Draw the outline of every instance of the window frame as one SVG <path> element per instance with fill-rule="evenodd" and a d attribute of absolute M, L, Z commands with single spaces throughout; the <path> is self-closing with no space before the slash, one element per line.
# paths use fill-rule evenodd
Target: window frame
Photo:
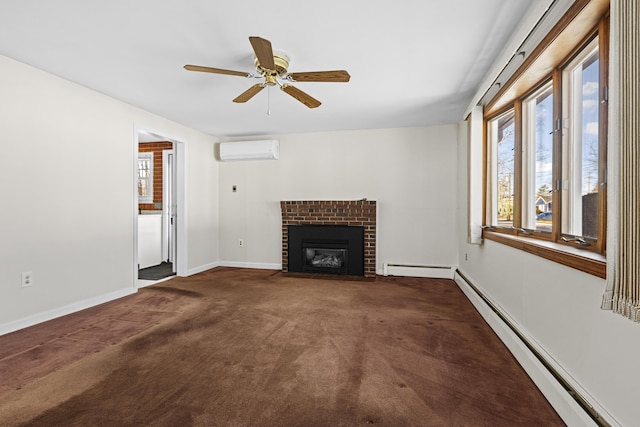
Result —
<path fill-rule="evenodd" d="M 565 69 L 598 37 L 599 50 L 598 54 L 599 64 L 599 92 L 598 143 L 598 194 L 598 232 L 596 241 L 588 240 L 591 246 L 583 248 L 605 255 L 606 251 L 606 201 L 607 196 L 606 173 L 607 157 L 608 101 L 608 59 L 609 55 L 608 44 L 608 15 L 606 21 L 601 23 L 569 58 L 562 63 L 559 72 L 559 77 L 562 81 Z M 564 233 L 559 229 L 560 238 L 564 237 L 571 238 L 584 236 L 575 236 L 568 233 Z"/>
<path fill-rule="evenodd" d="M 520 210 L 519 223 L 518 227 L 540 236 L 541 238 L 548 237 L 553 235 L 553 229 L 548 231 L 543 231 L 536 228 L 530 228 L 525 226 L 525 205 L 533 203 L 530 199 L 526 203 L 524 198 L 529 198 L 537 193 L 536 184 L 532 187 L 530 181 L 536 182 L 535 175 L 537 171 L 535 164 L 538 158 L 531 159 L 532 147 L 537 143 L 535 128 L 528 127 L 524 125 L 529 112 L 526 104 L 548 90 L 553 102 L 551 122 L 553 128 L 556 119 L 555 115 L 556 107 L 555 103 L 556 97 L 556 82 L 552 75 L 526 94 L 519 100 L 521 107 L 521 116 L 520 121 L 521 131 L 520 146 L 519 153 L 521 153 L 520 162 L 520 177 L 521 185 Z M 551 139 L 552 144 L 551 151 L 552 158 L 551 165 L 552 182 L 551 183 L 552 210 L 554 205 L 553 197 L 554 193 L 553 188 L 553 178 L 555 171 L 555 163 L 556 159 L 555 146 L 555 133 L 552 128 Z M 531 167 L 532 159 L 535 166 Z M 526 159 L 529 165 L 524 164 Z M 532 205 L 535 207 L 535 200 Z M 525 186 L 530 187 L 525 190 Z M 537 223 L 533 225 L 537 228 Z M 534 137 L 529 140 L 532 135 Z M 533 193 L 529 190 L 533 189 Z M 535 223 L 535 213 L 534 218 Z"/>
<path fill-rule="evenodd" d="M 514 143 L 513 148 L 513 182 L 510 186 L 515 193 L 511 201 L 512 205 L 511 220 L 512 228 L 516 226 L 515 218 L 520 215 L 517 211 L 519 204 L 516 199 L 518 192 L 515 190 L 520 186 L 519 179 L 520 174 L 519 167 L 520 163 L 518 157 L 519 149 L 518 145 L 519 137 L 518 139 L 519 125 L 518 127 L 519 115 L 517 109 L 512 106 L 507 107 L 485 122 L 485 147 L 484 149 L 487 153 L 485 165 L 485 175 L 490 171 L 497 174 L 499 170 L 499 161 L 491 156 L 499 151 L 498 146 L 499 142 L 490 140 L 493 135 L 490 130 L 491 122 L 498 121 L 506 117 L 513 122 L 514 129 L 513 134 Z M 484 224 L 492 220 L 494 216 L 500 221 L 499 216 L 499 207 L 493 204 L 500 199 L 499 183 L 490 180 L 486 180 L 485 192 L 486 196 Z M 497 129 L 500 129 L 498 125 Z"/>
<path fill-rule="evenodd" d="M 606 155 L 608 120 L 607 92 L 608 88 L 608 58 L 609 15 L 608 10 L 597 20 L 597 25 L 589 30 L 570 52 L 554 63 L 550 72 L 539 73 L 537 82 L 508 102 L 499 99 L 500 93 L 487 104 L 493 106 L 501 102 L 501 108 L 491 110 L 484 116 L 484 173 L 483 238 L 511 246 L 603 278 L 606 277 Z M 563 113 L 562 84 L 563 70 L 597 37 L 598 39 L 600 66 L 600 93 L 599 120 L 599 155 L 598 172 L 599 184 L 598 227 L 597 240 L 588 246 L 577 246 L 575 242 L 563 241 L 563 237 L 574 237 L 561 233 L 561 191 L 552 191 L 553 216 L 551 232 L 522 228 L 523 190 L 523 103 L 545 86 L 552 82 L 553 108 L 553 172 L 552 181 L 554 188 L 561 177 L 562 161 L 562 132 L 557 131 L 561 126 Z M 494 161 L 489 150 L 489 122 L 500 117 L 511 110 L 515 113 L 515 157 L 514 214 L 512 227 L 501 227 L 491 223 L 487 213 L 494 208 L 489 206 L 492 201 L 489 185 L 493 185 L 491 181 L 489 163 Z M 528 71 L 518 70 L 522 74 Z M 534 67 L 530 63 L 525 65 Z"/>

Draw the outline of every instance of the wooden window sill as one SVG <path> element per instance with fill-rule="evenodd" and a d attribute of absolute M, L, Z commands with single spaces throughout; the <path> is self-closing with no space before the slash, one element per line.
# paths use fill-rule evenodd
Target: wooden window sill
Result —
<path fill-rule="evenodd" d="M 601 278 L 606 278 L 606 258 L 602 255 L 582 249 L 547 241 L 502 233 L 488 230 L 484 230 L 483 235 L 485 239 L 501 243 L 567 266 Z"/>

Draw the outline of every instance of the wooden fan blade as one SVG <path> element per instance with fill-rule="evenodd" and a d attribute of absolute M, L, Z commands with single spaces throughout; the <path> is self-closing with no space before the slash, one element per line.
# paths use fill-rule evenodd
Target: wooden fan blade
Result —
<path fill-rule="evenodd" d="M 265 85 L 263 84 L 255 84 L 247 90 L 233 100 L 233 102 L 239 103 L 243 103 L 248 101 L 249 100 L 263 89 Z"/>
<path fill-rule="evenodd" d="M 249 39 L 259 63 L 262 67 L 271 70 L 277 70 L 274 62 L 272 46 L 270 41 L 262 38 L 253 36 L 254 37 L 249 37 Z"/>
<path fill-rule="evenodd" d="M 291 96 L 305 105 L 310 108 L 315 108 L 321 105 L 321 102 L 312 97 L 306 93 L 299 89 L 294 86 L 285 84 L 286 85 L 281 86 L 281 90 L 282 90 Z"/>
<path fill-rule="evenodd" d="M 348 72 L 344 70 L 336 70 L 332 71 L 306 72 L 299 72 L 287 74 L 295 81 L 302 82 L 306 81 L 309 82 L 347 82 L 350 80 L 350 76 Z"/>
<path fill-rule="evenodd" d="M 237 76 L 250 77 L 250 73 L 238 71 L 228 70 L 201 66 L 191 65 L 186 65 L 183 67 L 187 70 L 191 71 L 206 72 L 220 74 L 233 75 Z"/>

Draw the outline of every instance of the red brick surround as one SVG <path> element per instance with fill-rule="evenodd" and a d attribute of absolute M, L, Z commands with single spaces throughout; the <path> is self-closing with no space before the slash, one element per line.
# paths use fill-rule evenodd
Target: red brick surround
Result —
<path fill-rule="evenodd" d="M 376 201 L 358 200 L 356 201 L 281 201 L 282 225 L 282 272 L 288 272 L 288 226 L 312 224 L 317 225 L 339 225 L 364 226 L 364 277 L 371 278 L 375 277 L 376 271 Z"/>

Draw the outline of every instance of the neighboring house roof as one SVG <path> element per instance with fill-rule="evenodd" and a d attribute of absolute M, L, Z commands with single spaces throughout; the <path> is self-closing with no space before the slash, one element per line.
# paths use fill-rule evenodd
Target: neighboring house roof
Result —
<path fill-rule="evenodd" d="M 536 205 L 545 204 L 551 203 L 552 199 L 552 197 L 550 196 L 545 196 L 539 195 L 537 199 L 536 200 Z"/>

